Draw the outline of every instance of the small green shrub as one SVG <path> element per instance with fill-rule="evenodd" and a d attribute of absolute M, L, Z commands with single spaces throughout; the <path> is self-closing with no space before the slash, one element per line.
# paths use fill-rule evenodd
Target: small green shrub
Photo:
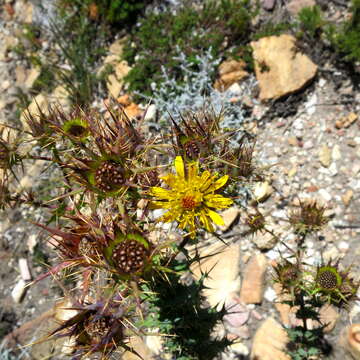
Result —
<path fill-rule="evenodd" d="M 113 27 L 118 28 L 130 27 L 135 23 L 138 16 L 144 12 L 146 5 L 150 4 L 153 0 L 129 0 L 125 1 L 121 0 L 84 0 L 82 3 L 85 10 L 92 19 L 101 22 L 105 22 Z M 73 6 L 74 1 L 70 0 L 62 0 L 61 3 L 67 6 Z"/>
<path fill-rule="evenodd" d="M 269 36 L 278 36 L 284 33 L 286 33 L 290 31 L 294 26 L 294 24 L 286 22 L 275 24 L 271 23 L 267 23 L 263 26 L 253 35 L 253 39 L 255 40 L 259 40 L 261 38 Z"/>
<path fill-rule="evenodd" d="M 331 27 L 328 31 L 328 36 L 330 40 L 339 53 L 340 53 L 344 56 L 344 60 L 349 61 L 360 61 L 360 0 L 353 0 L 352 3 L 351 10 L 352 14 L 350 20 L 344 22 L 340 28 Z"/>
<path fill-rule="evenodd" d="M 321 32 L 322 28 L 325 23 L 322 16 L 321 11 L 319 6 L 315 6 L 311 7 L 305 7 L 300 11 L 298 15 L 298 19 L 300 23 L 300 29 L 311 37 L 313 38 L 318 36 Z"/>
<path fill-rule="evenodd" d="M 151 95 L 151 82 L 157 83 L 161 82 L 162 67 L 165 67 L 168 75 L 176 79 L 182 77 L 182 73 L 177 56 L 181 51 L 196 66 L 195 56 L 211 48 L 215 58 L 221 57 L 230 46 L 236 46 L 245 43 L 249 35 L 249 30 L 252 13 L 248 0 L 237 1 L 231 0 L 225 0 L 217 1 L 211 0 L 198 10 L 193 7 L 188 3 L 181 7 L 175 15 L 170 10 L 156 14 L 152 12 L 133 33 L 125 47 L 123 56 L 133 68 L 126 78 L 130 91 L 137 91 L 147 95 Z"/>

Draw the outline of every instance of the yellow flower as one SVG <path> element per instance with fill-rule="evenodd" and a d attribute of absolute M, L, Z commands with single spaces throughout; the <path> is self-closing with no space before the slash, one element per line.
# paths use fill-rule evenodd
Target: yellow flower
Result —
<path fill-rule="evenodd" d="M 181 156 L 177 156 L 174 163 L 177 174 L 170 173 L 160 178 L 168 185 L 169 189 L 165 189 L 160 187 L 152 187 L 149 193 L 158 199 L 151 203 L 156 208 L 161 208 L 169 210 L 158 221 L 167 222 L 178 221 L 179 228 L 188 230 L 192 238 L 195 238 L 196 228 L 200 226 L 210 232 L 214 231 L 213 222 L 217 225 L 225 225 L 222 217 L 212 209 L 224 209 L 230 206 L 233 201 L 219 194 L 215 194 L 215 191 L 224 186 L 229 178 L 227 174 L 216 180 L 217 175 L 211 175 L 210 171 L 205 171 L 199 175 L 199 162 L 193 162 L 188 164 L 186 170 Z"/>

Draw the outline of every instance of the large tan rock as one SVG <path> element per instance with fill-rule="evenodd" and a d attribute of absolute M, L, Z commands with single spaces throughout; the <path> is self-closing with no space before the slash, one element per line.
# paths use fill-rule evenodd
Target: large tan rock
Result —
<path fill-rule="evenodd" d="M 255 42 L 250 42 L 253 49 L 253 55 L 255 62 L 255 70 L 257 79 L 259 83 L 260 91 L 259 98 L 262 100 L 276 99 L 294 92 L 302 88 L 313 79 L 317 71 L 317 66 L 304 54 L 297 50 L 295 43 L 296 39 L 290 35 L 285 34 L 280 36 L 275 36 L 265 37 Z"/>
<path fill-rule="evenodd" d="M 231 86 L 231 85 L 244 79 L 249 75 L 245 69 L 247 64 L 243 61 L 237 61 L 233 59 L 229 59 L 231 60 L 226 60 L 220 64 L 218 71 L 219 73 L 219 78 L 215 82 L 214 87 L 218 90 L 225 90 Z"/>
<path fill-rule="evenodd" d="M 287 344 L 289 340 L 285 331 L 281 325 L 272 318 L 267 318 L 261 325 L 257 331 L 254 337 L 253 345 L 250 360 L 290 360 L 290 356 L 286 355 L 284 351 Z"/>
<path fill-rule="evenodd" d="M 217 306 L 221 307 L 224 303 L 229 303 L 239 290 L 240 286 L 239 270 L 240 252 L 240 248 L 238 244 L 232 244 L 228 246 L 220 242 L 216 242 L 216 243 L 198 250 L 200 257 L 207 257 L 200 260 L 200 263 L 193 263 L 191 269 L 196 279 L 200 279 L 203 273 L 209 273 L 209 277 L 205 281 L 205 286 L 208 288 L 203 292 L 211 306 Z M 195 256 L 195 251 L 190 252 Z"/>

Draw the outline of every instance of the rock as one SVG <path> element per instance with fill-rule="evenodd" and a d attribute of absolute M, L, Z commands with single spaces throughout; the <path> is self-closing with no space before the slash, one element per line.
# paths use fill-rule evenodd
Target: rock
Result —
<path fill-rule="evenodd" d="M 24 83 L 25 88 L 30 89 L 33 85 L 36 80 L 39 76 L 41 71 L 41 69 L 37 67 L 33 68 L 32 68 L 28 71 L 26 79 Z"/>
<path fill-rule="evenodd" d="M 17 85 L 23 85 L 26 79 L 27 75 L 27 73 L 25 67 L 21 65 L 17 65 L 15 69 L 15 73 L 16 81 Z"/>
<path fill-rule="evenodd" d="M 240 294 L 240 300 L 246 304 L 258 304 L 262 302 L 263 298 L 264 287 L 264 283 L 265 275 L 267 267 L 267 261 L 266 257 L 262 254 L 258 254 L 253 256 L 250 261 L 246 265 L 243 274 L 243 279 Z"/>
<path fill-rule="evenodd" d="M 58 85 L 49 96 L 50 102 L 59 106 L 63 109 L 64 112 L 68 112 L 70 109 L 71 104 L 69 98 L 69 93 L 65 87 L 61 85 Z"/>
<path fill-rule="evenodd" d="M 264 201 L 272 194 L 273 190 L 272 186 L 266 181 L 262 182 L 257 182 L 254 187 L 253 193 L 254 197 L 254 200 L 257 202 L 262 202 Z"/>
<path fill-rule="evenodd" d="M 124 94 L 126 95 L 123 95 L 117 98 L 117 102 L 121 105 L 125 107 L 130 105 L 131 104 L 131 100 L 129 95 L 128 94 Z"/>
<path fill-rule="evenodd" d="M 318 192 L 318 193 L 325 202 L 330 202 L 332 198 L 332 196 L 328 191 L 324 189 L 320 189 Z"/>
<path fill-rule="evenodd" d="M 23 324 L 19 327 L 12 331 L 10 334 L 6 335 L 5 340 L 7 344 L 12 347 L 13 346 L 25 345 L 27 343 L 33 342 L 35 333 L 39 333 L 39 329 L 43 331 L 43 326 L 47 324 L 54 316 L 54 310 L 53 308 L 43 313 L 38 317 Z"/>
<path fill-rule="evenodd" d="M 275 291 L 272 287 L 268 287 L 265 292 L 264 294 L 264 298 L 268 301 L 272 303 L 274 302 L 274 301 L 277 297 L 277 295 Z"/>
<path fill-rule="evenodd" d="M 11 295 L 15 303 L 19 303 L 21 302 L 26 291 L 26 282 L 22 279 L 20 279 L 12 290 Z"/>
<path fill-rule="evenodd" d="M 249 102 L 246 102 L 249 98 L 246 100 L 242 97 L 241 98 L 237 97 L 236 96 L 237 95 L 241 95 L 243 91 L 240 85 L 236 82 L 237 83 L 234 83 L 227 89 L 228 93 L 235 95 L 235 96 L 229 99 L 230 102 L 235 103 L 239 101 L 242 101 L 242 103 L 249 107 L 252 107 L 250 106 L 249 106 Z"/>
<path fill-rule="evenodd" d="M 155 104 L 151 104 L 146 108 L 146 112 L 144 120 L 147 121 L 155 121 L 156 119 L 156 117 L 157 109 Z"/>
<path fill-rule="evenodd" d="M 43 170 L 45 165 L 45 161 L 41 160 L 36 160 L 34 164 L 29 168 L 27 170 L 27 175 L 26 175 L 22 178 L 21 179 L 17 187 L 17 191 L 20 191 L 32 188 L 34 184 L 34 180 L 38 178 Z"/>
<path fill-rule="evenodd" d="M 135 118 L 142 115 L 143 112 L 137 104 L 133 103 L 130 104 L 130 105 L 124 108 L 124 110 L 127 115 L 130 119 Z"/>
<path fill-rule="evenodd" d="M 25 282 L 28 281 L 30 281 L 32 278 L 29 267 L 27 261 L 28 260 L 24 258 L 20 258 L 19 261 L 19 269 L 21 277 Z"/>
<path fill-rule="evenodd" d="M 329 148 L 325 143 L 321 148 L 319 152 L 319 160 L 323 167 L 329 167 L 331 163 L 331 152 Z"/>
<path fill-rule="evenodd" d="M 122 90 L 124 83 L 124 77 L 127 75 L 131 68 L 126 61 L 121 61 L 114 65 L 114 68 L 115 74 L 113 74 L 109 75 L 107 83 L 107 87 L 110 95 L 116 99 L 119 95 L 121 90 Z"/>
<path fill-rule="evenodd" d="M 348 116 L 343 117 L 335 122 L 335 126 L 337 129 L 346 128 L 350 127 L 358 118 L 357 114 L 356 114 L 353 112 L 352 112 L 347 115 Z"/>
<path fill-rule="evenodd" d="M 228 347 L 229 350 L 241 356 L 240 358 L 247 358 L 248 354 L 249 356 L 249 351 L 248 347 L 244 344 L 240 342 L 235 342 Z"/>
<path fill-rule="evenodd" d="M 264 321 L 256 332 L 254 337 L 250 360 L 291 360 L 290 356 L 285 354 L 286 345 L 289 341 L 288 337 L 285 331 L 280 324 L 270 317 Z"/>
<path fill-rule="evenodd" d="M 340 341 L 341 345 L 352 355 L 354 360 L 356 360 L 360 359 L 360 324 L 353 324 L 345 329 L 342 333 L 342 335 Z"/>
<path fill-rule="evenodd" d="M 221 215 L 224 221 L 224 225 L 220 226 L 219 225 L 220 230 L 224 232 L 228 230 L 238 218 L 240 213 L 240 209 L 236 207 L 232 207 L 225 210 L 221 213 Z"/>
<path fill-rule="evenodd" d="M 341 197 L 343 202 L 345 206 L 347 206 L 351 203 L 350 202 L 353 197 L 353 190 L 349 189 L 348 189 L 342 197 Z"/>
<path fill-rule="evenodd" d="M 32 3 L 29 1 L 25 2 L 21 1 L 16 1 L 14 7 L 16 17 L 19 23 L 32 24 L 33 20 L 34 7 Z"/>
<path fill-rule="evenodd" d="M 276 0 L 263 0 L 262 2 L 262 6 L 265 10 L 270 11 L 274 9 L 276 2 Z"/>
<path fill-rule="evenodd" d="M 31 234 L 27 239 L 27 246 L 30 253 L 31 254 L 35 253 L 34 252 L 34 250 L 38 242 L 38 235 L 36 234 Z"/>
<path fill-rule="evenodd" d="M 282 288 L 282 286 L 278 283 L 274 283 L 273 285 L 275 292 L 277 295 L 277 300 L 275 304 L 275 307 L 279 313 L 281 322 L 284 326 L 290 326 L 295 325 L 294 319 L 295 317 L 296 308 L 282 302 L 291 300 L 291 295 L 286 293 L 283 293 Z"/>
<path fill-rule="evenodd" d="M 301 51 L 297 51 L 295 44 L 296 40 L 293 36 L 284 34 L 280 36 L 275 36 L 265 37 L 255 42 L 251 42 L 255 64 L 256 77 L 259 83 L 260 91 L 259 98 L 262 100 L 277 99 L 301 89 L 313 79 L 317 71 L 317 66 L 305 55 Z"/>
<path fill-rule="evenodd" d="M 209 277 L 205 279 L 204 284 L 207 288 L 204 293 L 210 305 L 214 307 L 217 306 L 221 308 L 223 304 L 232 300 L 236 293 L 240 288 L 239 268 L 240 256 L 240 246 L 236 244 L 227 245 L 216 243 L 199 250 L 200 261 L 192 264 L 191 269 L 195 278 L 199 280 L 203 273 L 207 272 L 209 273 Z M 190 250 L 190 253 L 194 254 L 194 250 Z"/>
<path fill-rule="evenodd" d="M 135 351 L 139 354 L 141 359 L 146 359 L 150 360 L 154 359 L 149 349 L 140 336 L 135 336 L 131 337 L 127 344 L 127 346 Z M 129 351 L 127 351 L 122 355 L 121 359 L 126 360 L 138 360 L 139 356 Z"/>
<path fill-rule="evenodd" d="M 329 304 L 324 304 L 321 308 L 319 312 L 320 320 L 321 320 L 321 324 L 326 325 L 324 329 L 325 334 L 326 333 L 330 333 L 335 327 L 338 319 L 340 315 L 337 309 L 333 306 Z"/>
<path fill-rule="evenodd" d="M 291 0 L 286 6 L 287 10 L 293 15 L 297 15 L 304 7 L 312 7 L 316 5 L 316 1 L 314 0 Z"/>
<path fill-rule="evenodd" d="M 337 144 L 336 143 L 332 149 L 331 156 L 334 161 L 339 160 L 343 157 L 341 155 L 340 146 Z"/>
<path fill-rule="evenodd" d="M 40 114 L 39 109 L 46 114 L 48 114 L 48 108 L 49 104 L 48 100 L 45 96 L 44 94 L 40 93 L 34 98 L 26 110 L 23 111 L 20 117 L 24 130 L 25 130 L 29 131 L 30 129 L 26 121 L 26 114 L 29 113 L 33 115 L 35 117 L 39 115 Z"/>
<path fill-rule="evenodd" d="M 268 232 L 258 232 L 253 236 L 252 240 L 255 245 L 261 250 L 269 250 L 273 248 L 277 243 L 279 239 L 278 237 Z"/>
<path fill-rule="evenodd" d="M 224 320 L 227 324 L 233 328 L 239 328 L 246 324 L 250 317 L 250 312 L 245 305 L 243 305 L 237 301 L 233 300 L 232 300 L 226 304 L 226 309 L 228 313 L 224 316 Z"/>
<path fill-rule="evenodd" d="M 163 353 L 163 336 L 157 333 L 154 333 L 154 335 L 147 335 L 145 338 L 145 343 L 148 348 L 151 352 L 151 353 L 155 355 L 161 355 L 159 354 Z"/>
<path fill-rule="evenodd" d="M 110 54 L 111 54 L 119 56 L 122 54 L 125 41 L 126 41 L 126 38 L 121 38 L 116 40 L 110 45 L 109 50 Z"/>
<path fill-rule="evenodd" d="M 243 60 L 238 61 L 233 59 L 229 60 L 226 60 L 222 63 L 220 65 L 218 70 L 219 74 L 219 78 L 215 81 L 214 88 L 221 91 L 228 89 L 231 85 L 246 78 L 249 75 L 247 71 L 243 70 L 246 68 L 246 64 Z"/>

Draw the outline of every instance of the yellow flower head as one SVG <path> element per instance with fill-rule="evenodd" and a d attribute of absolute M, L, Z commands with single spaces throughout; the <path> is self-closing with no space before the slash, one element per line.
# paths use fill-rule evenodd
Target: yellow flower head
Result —
<path fill-rule="evenodd" d="M 210 232 L 214 231 L 213 223 L 220 225 L 224 225 L 222 217 L 212 209 L 224 209 L 230 206 L 233 201 L 214 192 L 225 185 L 228 179 L 228 174 L 216 180 L 217 175 L 211 175 L 210 171 L 205 171 L 199 175 L 199 163 L 195 162 L 189 163 L 186 170 L 181 156 L 177 156 L 174 163 L 177 174 L 172 173 L 159 177 L 168 185 L 169 189 L 165 189 L 160 187 L 152 187 L 149 193 L 158 199 L 151 204 L 157 208 L 163 208 L 168 210 L 158 221 L 167 222 L 177 221 L 179 224 L 179 228 L 188 230 L 194 239 L 197 227 L 200 226 Z"/>

